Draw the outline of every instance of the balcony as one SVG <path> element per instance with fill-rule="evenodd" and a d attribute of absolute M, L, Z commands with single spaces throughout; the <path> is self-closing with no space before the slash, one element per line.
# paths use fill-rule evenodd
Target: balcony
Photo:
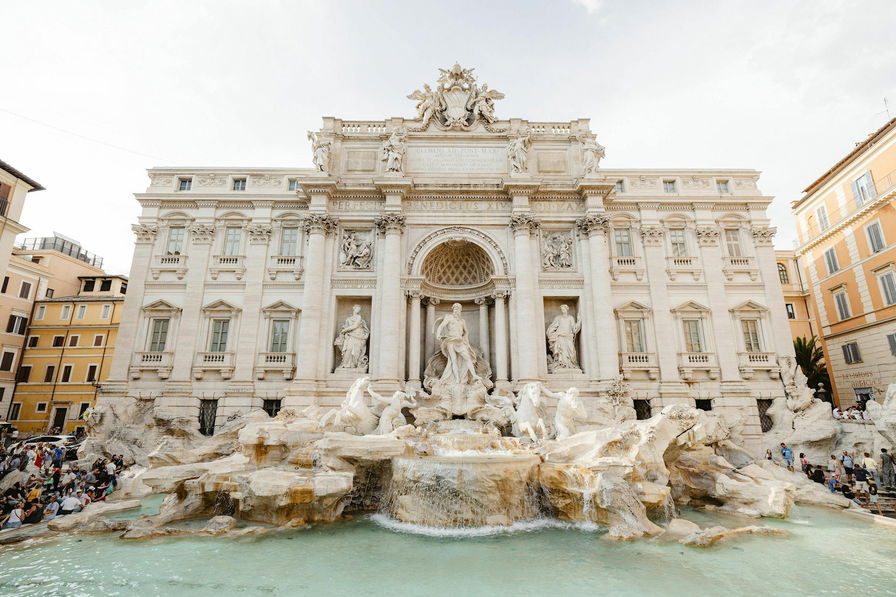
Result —
<path fill-rule="evenodd" d="M 718 379 L 719 375 L 719 368 L 716 354 L 705 352 L 681 352 L 679 355 L 679 370 L 680 374 L 685 381 L 692 380 L 695 372 L 701 371 L 706 373 L 710 379 Z"/>
<path fill-rule="evenodd" d="M 129 370 L 130 375 L 132 379 L 140 379 L 144 371 L 154 371 L 160 379 L 167 379 L 170 375 L 173 363 L 173 352 L 136 352 Z"/>
<path fill-rule="evenodd" d="M 658 367 L 656 353 L 635 353 L 625 352 L 620 354 L 620 367 L 626 379 L 630 379 L 633 372 L 640 371 L 646 372 L 647 376 L 652 380 L 658 378 Z"/>
<path fill-rule="evenodd" d="M 733 281 L 736 275 L 741 274 L 748 275 L 751 281 L 757 281 L 759 272 L 756 267 L 754 258 L 749 256 L 739 256 L 735 257 L 729 256 L 723 256 L 723 273 L 727 281 Z"/>
<path fill-rule="evenodd" d="M 644 269 L 642 265 L 640 256 L 615 256 L 611 258 L 610 273 L 613 281 L 618 281 L 619 277 L 624 274 L 629 274 L 634 275 L 639 282 L 644 278 Z"/>
<path fill-rule="evenodd" d="M 752 352 L 738 352 L 739 367 L 741 374 L 744 379 L 751 379 L 756 371 L 766 371 L 770 378 L 774 379 L 778 377 L 779 368 L 776 353 Z"/>
<path fill-rule="evenodd" d="M 230 379 L 234 370 L 234 352 L 198 352 L 193 367 L 193 375 L 195 379 L 202 379 L 205 371 L 218 371 L 223 379 Z"/>
<path fill-rule="evenodd" d="M 212 257 L 212 262 L 209 268 L 210 278 L 216 281 L 221 273 L 231 273 L 235 275 L 236 280 L 242 280 L 245 273 L 245 256 L 239 255 L 216 255 Z"/>
<path fill-rule="evenodd" d="M 186 265 L 187 261 L 187 255 L 169 255 L 156 255 L 151 269 L 151 275 L 154 280 L 158 280 L 163 272 L 170 272 L 174 274 L 178 280 L 182 280 L 186 273 L 187 269 Z"/>
<path fill-rule="evenodd" d="M 675 281 L 678 276 L 690 274 L 695 282 L 699 281 L 703 272 L 699 265 L 699 261 L 696 257 L 684 256 L 669 256 L 667 259 L 667 274 L 670 280 Z"/>
<path fill-rule="evenodd" d="M 292 379 L 295 372 L 295 353 L 287 352 L 264 352 L 266 353 L 258 353 L 255 370 L 256 377 L 259 381 L 265 379 L 265 375 L 270 372 L 280 373 L 284 379 Z"/>
<path fill-rule="evenodd" d="M 271 256 L 267 270 L 268 277 L 272 281 L 277 280 L 281 273 L 288 277 L 291 277 L 297 281 L 301 279 L 304 272 L 303 261 L 303 256 Z"/>

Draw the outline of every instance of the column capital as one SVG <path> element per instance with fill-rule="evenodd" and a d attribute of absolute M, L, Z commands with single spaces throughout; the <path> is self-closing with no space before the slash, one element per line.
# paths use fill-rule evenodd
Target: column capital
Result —
<path fill-rule="evenodd" d="M 419 289 L 410 289 L 405 290 L 405 294 L 408 298 L 420 300 L 424 297 Z"/>
<path fill-rule="evenodd" d="M 247 231 L 249 235 L 249 242 L 252 244 L 266 244 L 270 241 L 272 233 L 272 226 L 268 223 L 252 223 L 247 226 Z"/>
<path fill-rule="evenodd" d="M 528 213 L 519 213 L 511 215 L 509 224 L 514 233 L 523 233 L 528 234 L 536 230 L 540 227 L 540 222 L 535 217 Z"/>
<path fill-rule="evenodd" d="M 306 216 L 303 223 L 303 226 L 307 234 L 329 234 L 335 231 L 338 223 L 338 220 L 327 213 L 311 213 Z"/>
<path fill-rule="evenodd" d="M 717 245 L 722 231 L 716 226 L 698 226 L 695 230 L 699 246 L 704 247 L 715 246 Z"/>
<path fill-rule="evenodd" d="M 659 226 L 645 226 L 641 225 L 640 232 L 642 241 L 645 246 L 657 247 L 662 246 L 665 231 L 663 227 Z"/>
<path fill-rule="evenodd" d="M 600 234 L 605 233 L 609 226 L 609 220 L 608 216 L 601 214 L 590 214 L 576 220 L 576 225 L 580 232 L 587 235 Z"/>
<path fill-rule="evenodd" d="M 440 304 L 440 299 L 438 298 L 426 296 L 427 297 L 424 297 L 428 305 L 432 305 L 434 306 Z"/>
<path fill-rule="evenodd" d="M 399 213 L 387 213 L 375 219 L 375 224 L 381 233 L 386 234 L 392 232 L 401 234 L 405 226 L 406 219 L 404 215 Z"/>
<path fill-rule="evenodd" d="M 754 239 L 754 244 L 757 246 L 773 246 L 774 241 L 774 237 L 776 233 L 776 228 L 774 227 L 754 226 L 751 231 Z"/>
<path fill-rule="evenodd" d="M 201 223 L 195 223 L 189 226 L 190 237 L 193 244 L 210 244 L 214 237 L 216 230 L 215 224 Z"/>
<path fill-rule="evenodd" d="M 504 300 L 510 296 L 510 290 L 506 289 L 497 290 L 490 296 L 494 300 Z"/>
<path fill-rule="evenodd" d="M 474 299 L 474 303 L 481 306 L 486 305 L 489 303 L 490 296 L 483 296 L 482 297 L 478 297 Z"/>
<path fill-rule="evenodd" d="M 158 233 L 158 226 L 154 224 L 132 224 L 132 230 L 135 234 L 137 243 L 153 243 Z"/>

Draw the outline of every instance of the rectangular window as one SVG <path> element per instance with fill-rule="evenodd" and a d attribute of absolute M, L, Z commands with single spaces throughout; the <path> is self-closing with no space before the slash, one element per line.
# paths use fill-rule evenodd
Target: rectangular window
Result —
<path fill-rule="evenodd" d="M 234 178 L 232 188 L 235 191 L 246 191 L 246 178 Z"/>
<path fill-rule="evenodd" d="M 102 347 L 105 336 L 101 334 L 99 335 L 95 335 L 94 337 L 93 346 L 96 347 Z"/>
<path fill-rule="evenodd" d="M 102 319 L 106 319 L 110 316 L 111 305 L 104 305 L 102 306 L 101 317 Z"/>
<path fill-rule="evenodd" d="M 890 271 L 878 277 L 879 278 L 884 301 L 887 305 L 892 305 L 896 304 L 896 273 Z"/>
<path fill-rule="evenodd" d="M 73 367 L 70 363 L 63 366 L 60 382 L 65 383 L 70 382 Z"/>
<path fill-rule="evenodd" d="M 759 328 L 759 324 L 758 320 L 746 319 L 741 321 L 742 332 L 744 340 L 744 344 L 746 352 L 761 352 L 761 348 Z"/>
<path fill-rule="evenodd" d="M 212 321 L 212 330 L 209 351 L 212 352 L 225 352 L 227 347 L 227 340 L 228 338 L 230 319 L 216 319 Z"/>
<path fill-rule="evenodd" d="M 71 347 L 77 347 L 79 343 L 79 335 L 71 335 L 69 338 L 68 342 L 68 346 Z"/>
<path fill-rule="evenodd" d="M 24 365 L 19 368 L 16 381 L 19 383 L 28 383 L 29 381 L 32 367 L 29 365 Z"/>
<path fill-rule="evenodd" d="M 178 181 L 178 191 L 187 191 L 191 190 L 192 184 L 192 178 L 180 178 Z"/>
<path fill-rule="evenodd" d="M 15 352 L 4 351 L 2 354 L 2 358 L 0 358 L 0 371 L 11 371 L 12 369 L 15 357 Z"/>
<path fill-rule="evenodd" d="M 167 244 L 166 250 L 168 255 L 177 255 L 182 254 L 185 237 L 185 227 L 181 226 L 174 226 L 169 228 Z"/>
<path fill-rule="evenodd" d="M 614 229 L 615 246 L 616 250 L 616 256 L 625 257 L 633 255 L 631 235 L 631 230 L 627 228 Z"/>
<path fill-rule="evenodd" d="M 47 365 L 45 372 L 44 381 L 46 383 L 51 383 L 54 381 L 55 373 L 55 369 L 56 369 L 55 365 Z"/>
<path fill-rule="evenodd" d="M 860 206 L 869 201 L 877 196 L 874 183 L 870 172 L 866 172 L 852 183 L 852 190 L 854 199 L 857 206 Z"/>
<path fill-rule="evenodd" d="M 688 255 L 688 251 L 685 234 L 685 229 L 678 228 L 669 230 L 669 235 L 672 253 L 673 256 L 678 257 L 683 257 Z"/>
<path fill-rule="evenodd" d="M 79 420 L 82 419 L 84 414 L 90 406 L 90 402 L 82 402 L 79 407 L 78 418 Z"/>
<path fill-rule="evenodd" d="M 10 420 L 14 421 L 19 419 L 21 407 L 21 403 L 13 403 L 10 416 Z"/>
<path fill-rule="evenodd" d="M 270 352 L 282 353 L 283 352 L 288 352 L 288 344 L 289 320 L 274 320 L 272 323 L 270 348 Z"/>
<path fill-rule="evenodd" d="M 0 293 L 6 293 L 8 288 L 9 280 L 10 280 L 9 276 L 5 276 L 2 283 L 2 287 L 0 287 Z"/>
<path fill-rule="evenodd" d="M 85 280 L 84 282 L 83 291 L 86 292 L 93 292 L 95 288 L 95 282 L 97 282 L 93 279 L 89 279 L 91 280 Z"/>
<path fill-rule="evenodd" d="M 824 252 L 825 260 L 829 275 L 839 271 L 839 265 L 836 253 L 834 247 L 828 249 Z"/>
<path fill-rule="evenodd" d="M 866 227 L 866 231 L 868 236 L 870 249 L 874 254 L 881 251 L 886 247 L 879 222 L 874 222 Z"/>
<path fill-rule="evenodd" d="M 80 320 L 84 319 L 86 315 L 87 307 L 86 305 L 79 305 L 77 311 L 76 319 Z"/>
<path fill-rule="evenodd" d="M 53 339 L 52 346 L 55 347 L 62 347 L 64 344 L 64 336 L 54 336 Z"/>
<path fill-rule="evenodd" d="M 721 180 L 716 182 L 717 186 L 717 190 L 719 194 L 729 194 L 729 180 Z"/>
<path fill-rule="evenodd" d="M 795 309 L 793 304 L 787 303 L 785 306 L 788 319 L 796 319 Z"/>
<path fill-rule="evenodd" d="M 725 239 L 728 256 L 734 257 L 738 257 L 742 256 L 740 241 L 740 234 L 738 229 L 725 229 Z"/>
<path fill-rule="evenodd" d="M 820 232 L 821 231 L 825 231 L 829 226 L 829 221 L 827 213 L 826 206 L 822 205 L 816 209 L 816 215 Z"/>
<path fill-rule="evenodd" d="M 886 335 L 891 355 L 896 357 L 896 333 L 892 334 Z"/>
<path fill-rule="evenodd" d="M 98 366 L 94 364 L 88 366 L 87 374 L 85 380 L 85 381 L 89 383 L 97 382 L 97 374 Z"/>
<path fill-rule="evenodd" d="M 280 248 L 279 255 L 284 256 L 295 256 L 297 252 L 299 231 L 299 227 L 291 226 L 282 228 L 280 242 Z"/>
<path fill-rule="evenodd" d="M 297 179 L 293 178 L 288 180 L 288 190 L 291 191 L 298 191 L 299 189 L 299 183 Z"/>
<path fill-rule="evenodd" d="M 240 250 L 240 242 L 242 229 L 240 227 L 232 226 L 228 226 L 225 230 L 224 248 L 223 255 L 238 255 Z"/>
<path fill-rule="evenodd" d="M 279 412 L 281 408 L 282 403 L 282 399 L 263 399 L 263 410 L 271 417 L 275 417 Z"/>
<path fill-rule="evenodd" d="M 39 402 L 41 403 L 37 403 L 35 408 L 35 412 L 39 413 L 43 413 L 47 411 L 47 409 L 48 403 L 44 402 Z"/>
<path fill-rule="evenodd" d="M 45 315 L 46 310 L 46 306 L 42 305 L 41 305 L 37 307 L 35 314 L 35 320 L 43 320 Z"/>
<path fill-rule="evenodd" d="M 625 191 L 624 180 L 617 180 L 614 185 L 614 192 L 617 193 L 622 193 Z"/>
<path fill-rule="evenodd" d="M 111 289 L 112 284 L 112 280 L 110 279 L 106 279 L 101 281 L 100 286 L 100 291 L 110 291 Z"/>
<path fill-rule="evenodd" d="M 38 336 L 30 336 L 28 340 L 28 344 L 26 345 L 30 348 L 33 348 L 38 346 L 39 338 Z"/>
<path fill-rule="evenodd" d="M 643 329 L 641 320 L 636 319 L 632 320 L 624 320 L 623 324 L 627 352 L 636 353 L 640 353 L 645 352 L 644 345 Z"/>
<path fill-rule="evenodd" d="M 71 306 L 69 305 L 64 305 L 61 310 L 60 317 L 60 319 L 64 320 L 68 320 L 70 316 L 71 310 Z"/>
<path fill-rule="evenodd" d="M 663 180 L 663 189 L 665 193 L 676 193 L 676 180 Z"/>
<path fill-rule="evenodd" d="M 705 411 L 713 411 L 713 403 L 712 399 L 695 399 L 695 408 Z"/>
<path fill-rule="evenodd" d="M 848 296 L 845 291 L 839 291 L 834 294 L 835 301 L 837 308 L 839 319 L 844 320 L 851 317 L 851 313 Z"/>
<path fill-rule="evenodd" d="M 19 293 L 19 298 L 28 299 L 30 296 L 32 286 L 31 283 L 22 281 Z"/>
<path fill-rule="evenodd" d="M 782 263 L 778 263 L 777 266 L 779 276 L 779 280 L 782 285 L 786 285 L 789 284 L 789 276 L 788 271 L 786 265 Z"/>
<path fill-rule="evenodd" d="M 704 351 L 704 345 L 703 340 L 701 320 L 697 319 L 688 319 L 683 321 L 686 348 L 686 352 L 699 353 Z"/>
<path fill-rule="evenodd" d="M 45 298 L 53 298 L 55 293 L 55 290 L 51 288 L 47 288 L 45 292 Z"/>
<path fill-rule="evenodd" d="M 861 359 L 857 342 L 850 342 L 842 346 L 845 362 L 848 364 L 856 363 L 857 362 L 861 362 Z"/>
<path fill-rule="evenodd" d="M 170 319 L 164 318 L 166 319 L 153 319 L 151 325 L 151 329 L 149 347 L 149 352 L 162 352 L 165 350 Z"/>
<path fill-rule="evenodd" d="M 15 315 L 10 315 L 7 326 L 6 333 L 22 335 L 24 334 L 27 327 L 28 320 L 26 317 Z"/>

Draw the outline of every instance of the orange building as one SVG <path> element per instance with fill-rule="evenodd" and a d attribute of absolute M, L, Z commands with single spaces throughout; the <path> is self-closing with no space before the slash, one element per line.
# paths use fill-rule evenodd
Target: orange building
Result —
<path fill-rule="evenodd" d="M 790 328 L 791 336 L 795 339 L 801 337 L 809 339 L 817 333 L 817 326 L 811 314 L 809 289 L 794 251 L 776 250 L 775 254 L 777 263 L 778 276 L 784 293 L 785 308 Z"/>
<path fill-rule="evenodd" d="M 797 251 L 810 287 L 812 313 L 824 348 L 836 400 L 842 407 L 874 397 L 882 399 L 888 384 L 896 381 L 896 119 L 892 119 L 806 188 L 803 197 L 792 205 L 796 221 L 800 245 Z"/>

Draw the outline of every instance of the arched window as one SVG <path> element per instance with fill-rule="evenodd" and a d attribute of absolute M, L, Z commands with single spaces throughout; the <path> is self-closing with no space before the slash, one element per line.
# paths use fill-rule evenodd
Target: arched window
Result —
<path fill-rule="evenodd" d="M 789 284 L 789 275 L 786 267 L 783 263 L 778 263 L 777 265 L 779 276 L 781 284 Z"/>

